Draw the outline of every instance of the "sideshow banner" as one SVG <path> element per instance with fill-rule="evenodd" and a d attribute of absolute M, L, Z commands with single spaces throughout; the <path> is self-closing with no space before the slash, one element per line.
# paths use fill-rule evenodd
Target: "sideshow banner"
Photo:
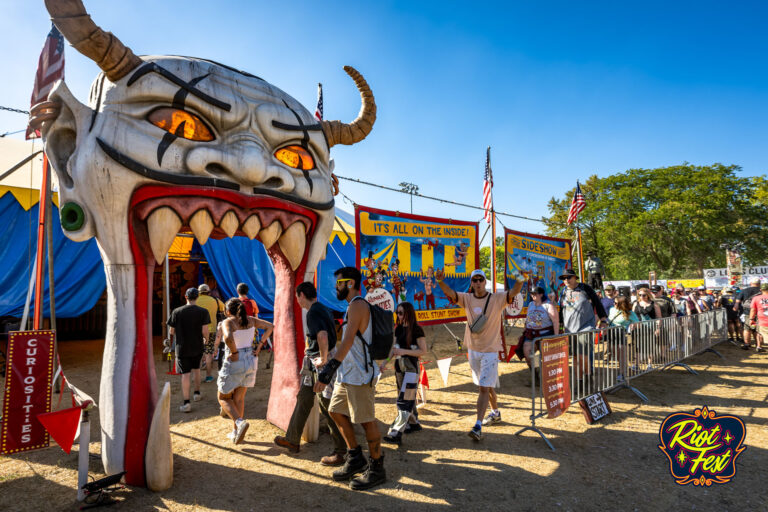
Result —
<path fill-rule="evenodd" d="M 521 292 L 523 299 L 523 307 L 515 317 L 525 317 L 527 313 L 527 306 L 531 299 L 531 293 L 532 289 L 539 286 L 543 288 L 551 301 L 556 304 L 559 291 L 562 285 L 559 277 L 565 269 L 572 268 L 571 261 L 571 240 L 555 238 L 515 231 L 505 229 L 505 289 L 511 289 L 514 285 L 516 280 L 522 280 L 524 284 Z"/>
<path fill-rule="evenodd" d="M 363 275 L 363 293 L 376 299 L 376 303 L 396 305 L 408 301 L 415 307 L 418 323 L 432 324 L 465 320 L 464 311 L 444 295 L 437 285 L 434 274 L 437 269 L 444 269 L 446 284 L 456 291 L 467 291 L 470 286 L 470 273 L 477 267 L 479 259 L 478 238 L 478 223 L 421 216 L 355 206 L 357 240 L 356 249 L 356 262 Z"/>
<path fill-rule="evenodd" d="M 53 378 L 54 346 L 54 331 L 22 331 L 10 333 L 8 348 L 2 423 L 0 427 L 0 453 L 7 454 L 47 447 L 49 443 L 48 433 L 38 420 L 36 415 L 51 412 L 51 385 Z"/>
<path fill-rule="evenodd" d="M 569 352 L 568 335 L 558 336 L 558 337 L 541 340 L 540 350 L 541 356 L 541 383 L 543 395 L 548 413 L 548 418 L 556 418 L 566 411 L 570 405 L 571 395 L 569 380 Z"/>

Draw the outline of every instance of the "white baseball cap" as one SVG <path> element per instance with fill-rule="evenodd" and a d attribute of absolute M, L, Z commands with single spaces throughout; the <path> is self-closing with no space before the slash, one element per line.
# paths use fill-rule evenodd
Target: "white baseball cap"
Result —
<path fill-rule="evenodd" d="M 483 270 L 481 269 L 476 269 L 472 271 L 470 278 L 474 278 L 476 276 L 481 276 L 485 279 L 487 279 L 485 274 Z"/>

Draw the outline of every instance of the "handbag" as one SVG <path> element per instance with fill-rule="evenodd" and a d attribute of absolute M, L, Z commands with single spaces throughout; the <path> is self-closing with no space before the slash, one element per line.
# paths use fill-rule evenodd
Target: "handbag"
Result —
<path fill-rule="evenodd" d="M 471 333 L 477 333 L 481 331 L 484 327 L 487 321 L 487 318 L 485 314 L 487 310 L 491 296 L 491 294 L 489 293 L 482 313 L 470 324 L 469 328 Z"/>

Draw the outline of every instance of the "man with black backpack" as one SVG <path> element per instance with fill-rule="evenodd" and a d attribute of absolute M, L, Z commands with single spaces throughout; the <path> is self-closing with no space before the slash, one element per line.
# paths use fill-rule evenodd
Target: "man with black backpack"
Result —
<path fill-rule="evenodd" d="M 353 267 L 343 267 L 335 272 L 337 299 L 349 302 L 344 321 L 342 337 L 335 356 L 328 361 L 318 375 L 318 380 L 314 387 L 315 392 L 321 392 L 335 375 L 335 384 L 328 411 L 340 429 L 347 446 L 344 465 L 332 475 L 335 481 L 350 481 L 350 489 L 363 490 L 382 484 L 387 480 L 383 464 L 384 458 L 381 447 L 381 435 L 375 418 L 374 385 L 379 369 L 374 360 L 386 349 L 383 358 L 388 354 L 393 342 L 393 317 L 377 306 L 372 306 L 360 296 L 362 276 L 359 270 Z M 356 438 L 354 427 L 355 422 L 364 428 L 370 454 L 369 461 L 365 459 Z M 388 346 L 386 337 L 387 321 L 389 325 Z"/>
<path fill-rule="evenodd" d="M 664 293 L 664 289 L 659 285 L 652 285 L 650 289 L 653 295 L 653 299 L 660 309 L 662 318 L 676 316 L 676 310 L 674 302 Z"/>

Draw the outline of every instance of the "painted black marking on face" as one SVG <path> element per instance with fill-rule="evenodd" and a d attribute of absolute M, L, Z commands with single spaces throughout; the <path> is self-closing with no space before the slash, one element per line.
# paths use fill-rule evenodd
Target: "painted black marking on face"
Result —
<path fill-rule="evenodd" d="M 304 124 L 299 115 L 283 100 L 285 107 L 289 109 L 297 120 L 298 125 L 303 133 L 303 137 L 300 144 L 306 151 L 310 152 L 308 147 L 309 137 L 308 131 L 304 128 Z M 309 171 L 305 170 L 300 162 L 299 168 L 301 169 L 303 176 L 308 183 L 311 195 L 313 191 L 313 181 L 309 174 Z"/>
<path fill-rule="evenodd" d="M 97 136 L 97 142 L 101 149 L 113 160 L 127 169 L 147 178 L 157 181 L 179 185 L 187 185 L 216 187 L 240 191 L 240 186 L 236 183 L 218 178 L 214 178 L 199 176 L 182 175 L 171 173 L 149 168 L 127 156 L 109 145 Z"/>
<path fill-rule="evenodd" d="M 98 85 L 97 100 L 96 106 L 92 113 L 90 125 L 88 130 L 89 134 L 93 129 L 98 111 L 99 111 L 102 99 L 103 86 L 106 75 L 102 74 L 101 78 Z"/>
<path fill-rule="evenodd" d="M 168 133 L 164 134 L 162 139 L 158 146 L 157 153 L 158 165 L 162 165 L 162 161 L 164 154 L 173 142 L 179 137 L 183 137 L 185 122 L 182 122 L 179 126 L 174 134 Z M 174 96 L 172 103 L 173 107 L 181 110 L 185 110 L 185 102 L 186 98 L 189 93 L 189 89 L 181 88 Z M 209 76 L 210 73 L 194 78 L 188 83 L 193 86 Z"/>
<path fill-rule="evenodd" d="M 139 79 L 144 76 L 152 72 L 157 73 L 168 80 L 182 88 L 187 90 L 189 94 L 195 96 L 209 104 L 216 107 L 229 112 L 232 108 L 230 104 L 217 99 L 196 88 L 194 84 L 181 79 L 171 72 L 153 62 L 145 64 L 138 68 L 130 78 L 126 85 L 129 87 Z"/>

